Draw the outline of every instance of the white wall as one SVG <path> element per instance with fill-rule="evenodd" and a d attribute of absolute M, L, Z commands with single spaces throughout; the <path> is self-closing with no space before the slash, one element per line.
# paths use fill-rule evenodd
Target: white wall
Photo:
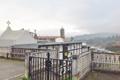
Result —
<path fill-rule="evenodd" d="M 11 51 L 11 49 L 10 48 L 6 48 L 0 47 L 0 56 L 5 57 L 6 57 L 7 53 L 10 53 Z"/>

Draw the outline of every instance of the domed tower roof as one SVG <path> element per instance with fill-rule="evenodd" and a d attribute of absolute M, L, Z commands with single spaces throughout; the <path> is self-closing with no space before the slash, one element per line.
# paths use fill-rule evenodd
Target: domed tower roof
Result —
<path fill-rule="evenodd" d="M 61 26 L 61 30 L 64 30 L 63 26 L 62 28 Z"/>

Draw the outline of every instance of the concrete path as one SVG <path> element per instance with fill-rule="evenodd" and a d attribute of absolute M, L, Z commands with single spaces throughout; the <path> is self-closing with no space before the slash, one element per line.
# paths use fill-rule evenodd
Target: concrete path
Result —
<path fill-rule="evenodd" d="M 19 76 L 24 74 L 24 61 L 17 61 L 13 60 L 1 59 L 0 57 L 0 80 L 12 80 L 12 78 Z"/>

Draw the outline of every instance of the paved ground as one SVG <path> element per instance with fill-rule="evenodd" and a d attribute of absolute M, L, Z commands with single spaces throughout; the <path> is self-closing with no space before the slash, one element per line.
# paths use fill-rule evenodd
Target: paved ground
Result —
<path fill-rule="evenodd" d="M 99 72 L 91 72 L 87 75 L 89 76 L 87 76 L 82 80 L 120 80 L 120 74 L 107 73 Z"/>
<path fill-rule="evenodd" d="M 24 62 L 22 61 L 9 60 L 3 59 L 0 58 L 0 80 L 14 80 L 13 77 L 16 77 L 21 75 L 24 74 Z"/>

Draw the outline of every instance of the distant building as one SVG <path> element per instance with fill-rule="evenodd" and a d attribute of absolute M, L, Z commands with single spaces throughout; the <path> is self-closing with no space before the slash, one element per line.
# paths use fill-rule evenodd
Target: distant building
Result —
<path fill-rule="evenodd" d="M 57 38 L 60 38 L 60 36 L 37 36 L 34 38 L 38 40 L 38 43 L 42 41 L 51 42 L 55 42 L 56 37 Z"/>
<path fill-rule="evenodd" d="M 18 45 L 24 44 L 23 45 L 27 44 L 25 45 L 30 44 L 35 44 L 40 43 L 53 42 L 57 41 L 59 42 L 64 41 L 65 36 L 64 35 L 64 30 L 62 27 L 60 31 L 60 36 L 39 36 L 36 34 L 36 30 L 34 33 L 27 30 L 22 29 L 20 30 L 12 30 L 10 26 L 9 27 L 10 23 L 9 21 L 7 22 L 8 26 L 7 28 L 0 37 L 0 56 L 5 55 L 6 55 L 6 54 L 11 52 L 11 46 Z M 61 41 L 58 41 L 59 39 Z"/>
<path fill-rule="evenodd" d="M 39 35 L 35 34 L 34 38 L 38 40 L 38 43 L 42 41 L 51 42 L 55 42 L 57 40 L 55 39 L 59 40 L 57 38 L 61 39 L 60 38 L 64 41 L 65 39 L 65 35 L 64 28 L 61 28 L 60 31 L 60 36 L 37 36 Z"/>

